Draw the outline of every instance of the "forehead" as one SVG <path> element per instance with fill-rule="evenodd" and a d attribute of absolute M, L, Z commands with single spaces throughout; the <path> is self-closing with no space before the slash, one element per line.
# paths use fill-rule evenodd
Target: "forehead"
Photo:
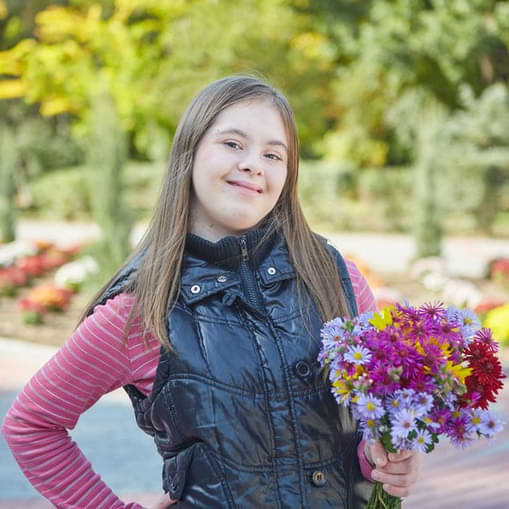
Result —
<path fill-rule="evenodd" d="M 210 129 L 214 134 L 229 129 L 237 129 L 245 132 L 250 136 L 257 136 L 271 140 L 278 140 L 288 146 L 288 140 L 285 126 L 280 111 L 271 101 L 263 100 L 256 100 L 244 101 L 230 106 L 221 112 L 216 118 Z"/>

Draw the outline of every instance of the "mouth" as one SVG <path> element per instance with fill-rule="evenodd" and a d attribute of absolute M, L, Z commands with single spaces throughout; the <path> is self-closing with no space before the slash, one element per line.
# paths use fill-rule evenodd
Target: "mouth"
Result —
<path fill-rule="evenodd" d="M 237 181 L 227 181 L 227 183 L 233 186 L 239 187 L 258 194 L 262 194 L 263 192 L 262 188 L 260 186 L 253 184 L 245 182 Z"/>

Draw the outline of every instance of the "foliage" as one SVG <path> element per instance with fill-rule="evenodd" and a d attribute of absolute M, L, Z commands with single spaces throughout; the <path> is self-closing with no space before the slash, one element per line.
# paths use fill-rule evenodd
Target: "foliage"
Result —
<path fill-rule="evenodd" d="M 393 166 L 409 168 L 405 181 L 415 178 L 416 197 L 421 206 L 415 224 L 434 225 L 422 239 L 437 238 L 440 227 L 454 228 L 460 216 L 468 215 L 468 226 L 490 232 L 500 210 L 509 210 L 509 185 L 507 175 L 507 84 L 509 77 L 509 2 L 490 0 L 344 0 L 317 2 L 302 0 L 61 0 L 0 0 L 0 100 L 0 114 L 8 118 L 16 132 L 19 165 L 15 177 L 18 205 L 31 206 L 26 182 L 55 169 L 84 164 L 87 139 L 94 131 L 94 97 L 105 95 L 111 97 L 131 160 L 164 162 L 178 121 L 190 97 L 206 83 L 225 74 L 250 71 L 262 73 L 287 93 L 296 113 L 304 159 L 325 159 L 312 172 L 327 182 L 316 182 L 303 170 L 302 194 L 311 220 L 335 228 L 408 228 L 409 199 L 392 187 Z M 420 134 L 406 140 L 402 132 L 427 127 L 418 108 L 408 116 L 401 104 L 420 94 L 444 112 L 444 142 L 430 171 L 424 171 L 423 153 L 431 157 L 433 147 L 417 146 Z M 75 208 L 90 209 L 90 199 L 74 175 L 77 192 L 76 205 L 65 195 L 62 207 L 34 192 L 34 209 L 41 200 L 69 218 L 79 217 Z M 133 195 L 135 209 L 147 209 L 144 191 Z M 356 198 L 369 195 L 375 203 L 366 204 Z M 440 225 L 434 214 L 441 214 L 445 224 Z M 155 193 L 152 186 L 145 188 L 151 198 Z"/>
<path fill-rule="evenodd" d="M 36 15 L 35 38 L 27 38 L 0 54 L 0 64 L 8 78 L 0 81 L 0 98 L 21 97 L 28 103 L 40 103 L 42 115 L 55 115 L 70 111 L 76 118 L 76 134 L 83 134 L 89 130 L 93 98 L 98 93 L 109 93 L 114 99 L 122 127 L 131 134 L 136 149 L 154 160 L 166 156 L 168 145 L 184 106 L 197 89 L 207 82 L 224 74 L 255 69 L 264 73 L 290 93 L 301 90 L 303 82 L 308 84 L 295 99 L 296 109 L 307 117 L 301 134 L 304 140 L 314 134 L 317 127 L 323 132 L 325 125 L 321 115 L 317 114 L 327 97 L 327 54 L 323 39 L 305 32 L 291 8 L 283 0 L 201 1 L 164 1 L 115 0 L 108 9 L 101 4 L 82 0 L 73 2 L 72 6 L 51 6 Z"/>
<path fill-rule="evenodd" d="M 50 219 L 79 220 L 89 221 L 92 215 L 91 196 L 88 180 L 88 176 L 92 169 L 84 165 L 67 168 L 63 168 L 44 174 L 30 182 L 30 207 L 25 211 Z M 161 177 L 166 165 L 159 163 L 145 163 L 137 161 L 127 161 L 123 168 L 123 184 L 125 193 L 124 198 L 127 206 L 135 217 L 147 218 L 151 213 L 159 192 Z"/>
<path fill-rule="evenodd" d="M 498 211 L 508 207 L 507 194 L 509 187 L 509 90 L 501 84 L 496 84 L 486 89 L 476 98 L 471 88 L 465 86 L 461 90 L 461 109 L 452 114 L 445 127 L 445 135 L 449 148 L 442 166 L 443 181 L 441 188 L 443 194 L 441 202 L 447 212 L 456 212 L 471 213 L 476 222 L 476 226 L 482 231 L 490 233 Z"/>
<path fill-rule="evenodd" d="M 15 203 L 15 173 L 17 162 L 17 155 L 14 134 L 12 130 L 3 120 L 0 124 L 0 241 L 7 242 L 12 242 L 15 238 L 16 214 Z"/>
<path fill-rule="evenodd" d="M 127 149 L 125 133 L 120 126 L 114 103 L 109 95 L 103 95 L 95 97 L 93 116 L 93 125 L 88 148 L 88 160 L 89 164 L 88 181 L 91 199 L 93 219 L 101 227 L 100 254 L 100 261 L 103 267 L 114 268 L 119 266 L 130 252 L 129 237 L 134 218 L 131 212 L 126 206 L 124 192 L 123 169 L 127 160 Z"/>
<path fill-rule="evenodd" d="M 509 76 L 508 29 L 509 8 L 507 2 L 494 0 L 478 0 L 471 2 L 463 0 L 383 0 L 359 2 L 342 0 L 335 2 L 307 2 L 303 10 L 312 16 L 311 23 L 333 43 L 335 50 L 336 77 L 331 83 L 331 109 L 335 113 L 327 142 L 320 145 L 321 153 L 335 160 L 349 159 L 359 166 L 378 166 L 411 162 L 409 156 L 392 137 L 391 129 L 383 113 L 397 102 L 405 91 L 417 87 L 450 109 L 456 109 L 460 103 L 460 90 L 463 85 L 468 84 L 476 95 L 496 81 L 507 82 Z"/>
<path fill-rule="evenodd" d="M 77 220 L 90 219 L 91 210 L 90 197 L 87 180 L 87 173 L 88 169 L 85 165 L 69 168 L 65 168 L 46 174 L 30 182 L 30 206 L 32 210 L 36 211 L 38 216 L 51 219 Z"/>

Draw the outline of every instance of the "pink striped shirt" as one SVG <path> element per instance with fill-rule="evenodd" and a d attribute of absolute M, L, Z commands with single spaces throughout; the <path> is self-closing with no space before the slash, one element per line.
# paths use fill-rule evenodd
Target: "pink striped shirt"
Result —
<path fill-rule="evenodd" d="M 103 305 L 96 307 L 93 314 L 80 325 L 64 345 L 28 382 L 9 410 L 3 422 L 1 431 L 17 462 L 27 478 L 37 490 L 58 508 L 131 509 L 143 509 L 139 504 L 122 502 L 100 478 L 66 430 L 74 428 L 81 414 L 95 403 L 102 395 L 127 384 L 134 384 L 145 396 L 151 393 L 160 354 L 160 342 L 151 337 L 146 347 L 143 342 L 140 322 L 134 322 L 126 344 L 122 339 L 122 332 L 129 313 L 133 298 L 127 294 L 120 294 Z M 371 290 L 353 262 L 348 261 L 347 265 L 351 278 L 358 307 L 360 313 L 375 310 L 375 301 Z M 364 475 L 369 476 L 369 470 L 361 452 L 359 456 Z"/>

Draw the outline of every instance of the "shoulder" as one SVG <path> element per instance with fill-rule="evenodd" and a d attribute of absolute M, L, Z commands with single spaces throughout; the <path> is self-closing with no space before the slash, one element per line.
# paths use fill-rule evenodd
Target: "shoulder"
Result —
<path fill-rule="evenodd" d="M 330 240 L 323 236 L 316 233 L 314 233 L 317 239 L 326 246 L 335 259 L 342 274 L 342 277 L 345 277 L 344 270 L 346 269 L 347 273 L 352 285 L 359 313 L 361 314 L 365 312 L 376 310 L 376 300 L 370 287 L 366 279 L 354 262 L 343 256 L 335 245 Z"/>
<path fill-rule="evenodd" d="M 335 260 L 338 267 L 340 271 L 341 276 L 344 277 L 347 275 L 352 276 L 351 272 L 351 268 L 352 262 L 349 263 L 347 259 L 343 257 L 343 256 L 335 245 L 326 237 L 315 232 L 313 232 L 315 237 L 331 254 Z M 347 274 L 344 274 L 345 269 L 347 270 Z M 355 267 L 355 264 L 352 265 Z"/>

